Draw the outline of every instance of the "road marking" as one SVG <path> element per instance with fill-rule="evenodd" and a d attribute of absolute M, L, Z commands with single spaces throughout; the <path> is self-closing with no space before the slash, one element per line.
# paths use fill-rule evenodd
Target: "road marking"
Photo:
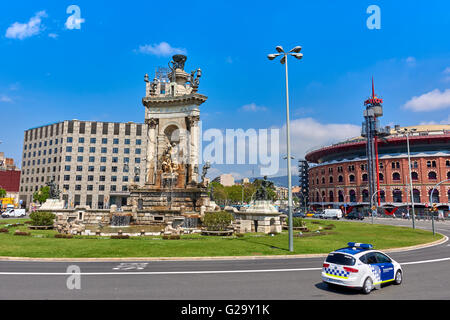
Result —
<path fill-rule="evenodd" d="M 200 274 L 222 274 L 245 273 L 258 273 L 281 272 L 315 271 L 323 270 L 317 266 L 316 268 L 302 268 L 280 269 L 276 269 L 230 270 L 221 270 L 187 271 L 177 271 L 145 272 L 97 272 L 75 273 L 70 273 L 64 272 L 58 273 L 46 272 L 0 272 L 0 275 L 28 275 L 51 276 L 64 276 L 78 274 L 85 276 L 92 276 L 115 275 L 177 275 Z M 409 265 L 431 263 L 435 262 L 450 261 L 450 257 L 445 258 L 426 260 L 400 263 L 403 265 Z"/>
<path fill-rule="evenodd" d="M 189 274 L 221 274 L 234 273 L 253 273 L 276 272 L 284 272 L 307 271 L 315 271 L 322 270 L 322 268 L 296 268 L 294 269 L 273 269 L 251 270 L 228 270 L 194 271 L 178 271 L 168 272 L 164 271 L 158 272 L 104 272 L 70 273 L 64 272 L 58 273 L 46 272 L 0 272 L 0 275 L 42 275 L 46 276 L 55 275 L 59 275 L 64 276 L 77 274 L 84 275 L 149 275 L 166 275 Z"/>
<path fill-rule="evenodd" d="M 411 262 L 401 263 L 401 265 L 406 265 L 419 264 L 430 263 L 435 262 L 448 261 L 450 260 L 450 257 L 446 258 L 437 259 L 427 260 Z"/>

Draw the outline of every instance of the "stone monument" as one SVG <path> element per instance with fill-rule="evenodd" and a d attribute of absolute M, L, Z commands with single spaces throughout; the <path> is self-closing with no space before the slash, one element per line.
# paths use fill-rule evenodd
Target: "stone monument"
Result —
<path fill-rule="evenodd" d="M 200 68 L 189 73 L 184 70 L 184 66 L 187 59 L 185 55 L 177 54 L 169 64 L 169 69 L 158 69 L 152 82 L 146 74 L 144 78 L 146 85 L 146 93 L 142 101 L 145 108 L 145 122 L 147 126 L 147 137 L 148 142 L 146 158 L 146 184 L 142 187 L 134 185 L 130 186 L 130 196 L 126 205 L 132 211 L 134 220 L 139 224 L 146 224 L 154 222 L 171 222 L 183 214 L 199 213 L 202 206 L 209 207 L 209 198 L 205 184 L 199 181 L 199 135 L 200 105 L 206 101 L 207 97 L 197 92 L 201 75 Z"/>
<path fill-rule="evenodd" d="M 255 201 L 244 211 L 235 213 L 236 217 L 237 231 L 241 233 L 252 232 L 275 233 L 281 233 L 282 229 L 280 219 L 280 212 L 273 206 L 269 197 L 268 188 L 270 188 L 273 183 L 267 180 L 266 175 L 264 179 L 255 194 Z"/>

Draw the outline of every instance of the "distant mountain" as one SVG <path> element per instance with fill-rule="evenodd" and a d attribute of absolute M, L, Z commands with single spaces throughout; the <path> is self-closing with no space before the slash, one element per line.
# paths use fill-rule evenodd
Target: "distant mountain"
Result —
<path fill-rule="evenodd" d="M 287 189 L 288 185 L 288 179 L 287 174 L 286 176 L 272 177 L 267 177 L 267 181 L 268 180 L 274 183 L 275 186 L 286 187 Z M 292 181 L 291 179 L 292 186 L 295 186 L 299 185 L 299 177 L 296 175 L 292 175 L 291 177 Z M 254 178 L 249 178 L 250 182 L 252 182 L 256 179 L 258 179 L 262 180 L 264 178 L 262 177 L 256 177 Z M 241 182 L 242 182 L 242 180 L 238 181 Z"/>

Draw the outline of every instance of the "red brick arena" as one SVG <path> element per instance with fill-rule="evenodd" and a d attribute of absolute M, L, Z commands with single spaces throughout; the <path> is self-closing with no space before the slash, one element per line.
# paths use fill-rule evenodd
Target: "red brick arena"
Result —
<path fill-rule="evenodd" d="M 368 189 L 366 146 L 366 140 L 362 137 L 355 138 L 311 151 L 305 157 L 311 166 L 309 170 L 309 204 L 315 208 L 323 208 L 339 207 L 348 212 L 354 210 L 362 212 L 368 212 L 370 199 L 373 195 L 374 203 L 380 203 L 378 213 L 398 216 L 406 213 L 411 207 L 411 197 L 409 177 L 407 146 L 406 136 L 397 132 L 404 128 L 390 129 L 390 135 L 378 141 L 379 190 L 370 196 Z M 450 125 L 420 125 L 405 128 L 415 131 L 409 135 L 414 207 L 417 215 L 425 215 L 430 201 L 430 193 L 434 186 L 440 182 L 450 178 Z M 450 180 L 441 183 L 433 193 L 433 203 L 437 203 L 437 209 L 447 217 L 449 212 L 450 192 Z"/>

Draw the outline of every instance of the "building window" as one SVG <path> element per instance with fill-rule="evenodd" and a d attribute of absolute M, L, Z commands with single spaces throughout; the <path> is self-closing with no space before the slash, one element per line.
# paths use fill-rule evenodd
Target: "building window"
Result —
<path fill-rule="evenodd" d="M 368 182 L 368 175 L 367 174 L 363 174 L 362 177 L 362 181 L 366 182 L 367 180 Z"/>
<path fill-rule="evenodd" d="M 351 182 L 355 182 L 355 176 L 354 175 L 350 175 L 349 177 L 349 181 Z"/>
<path fill-rule="evenodd" d="M 79 143 L 84 143 L 85 141 L 84 137 L 80 137 L 78 140 Z"/>
<path fill-rule="evenodd" d="M 413 189 L 413 199 L 415 203 L 419 203 L 421 202 L 420 199 L 421 201 L 420 196 L 420 191 L 417 189 Z"/>
<path fill-rule="evenodd" d="M 418 173 L 416 172 L 411 172 L 412 181 L 413 180 L 418 180 Z"/>
<path fill-rule="evenodd" d="M 394 181 L 398 181 L 402 178 L 400 178 L 400 174 L 398 172 L 394 172 L 392 178 Z"/>
<path fill-rule="evenodd" d="M 428 174 L 428 179 L 431 180 L 436 180 L 437 178 L 436 172 L 432 171 L 431 170 Z"/>
<path fill-rule="evenodd" d="M 340 175 L 338 177 L 338 182 L 341 183 L 343 182 L 343 177 L 344 176 Z"/>
<path fill-rule="evenodd" d="M 400 203 L 402 202 L 402 191 L 397 189 L 393 191 L 393 202 Z"/>
<path fill-rule="evenodd" d="M 96 142 L 96 138 L 90 138 L 90 142 L 91 144 L 95 144 Z"/>

